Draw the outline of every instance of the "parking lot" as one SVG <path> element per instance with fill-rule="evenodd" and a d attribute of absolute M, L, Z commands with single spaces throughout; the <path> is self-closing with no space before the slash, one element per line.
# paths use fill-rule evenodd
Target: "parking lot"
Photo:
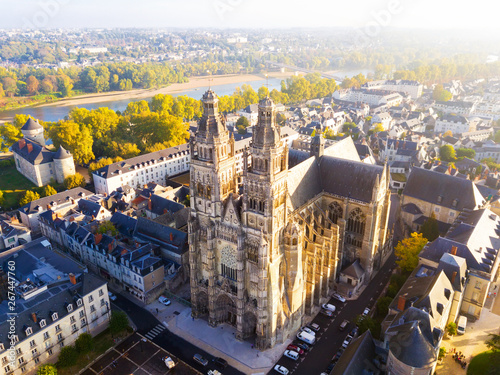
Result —
<path fill-rule="evenodd" d="M 200 373 L 171 355 L 166 351 L 135 332 L 134 334 L 112 349 L 105 354 L 99 359 L 90 365 L 81 375 L 89 375 L 120 374 L 155 375 L 173 374 L 180 375 L 192 375 Z M 176 362 L 176 366 L 172 369 L 168 369 L 162 359 L 162 357 L 169 356 Z"/>

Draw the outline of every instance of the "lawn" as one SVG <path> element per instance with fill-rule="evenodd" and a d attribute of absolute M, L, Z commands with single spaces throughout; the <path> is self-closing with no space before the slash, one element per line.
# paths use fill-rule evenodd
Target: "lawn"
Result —
<path fill-rule="evenodd" d="M 471 361 L 468 367 L 467 371 L 467 375 L 487 375 L 500 374 L 500 352 L 494 352 L 490 350 L 479 354 L 474 357 Z"/>
<path fill-rule="evenodd" d="M 4 207 L 8 210 L 18 207 L 18 202 L 23 193 L 27 190 L 37 188 L 33 183 L 18 172 L 15 166 L 11 166 L 9 167 L 0 167 L 0 190 L 4 191 L 4 196 L 5 200 Z"/>

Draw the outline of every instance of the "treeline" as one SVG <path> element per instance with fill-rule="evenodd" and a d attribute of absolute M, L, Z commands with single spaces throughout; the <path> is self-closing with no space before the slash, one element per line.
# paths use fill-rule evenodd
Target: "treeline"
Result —
<path fill-rule="evenodd" d="M 41 94 L 57 94 L 61 97 L 66 97 L 71 95 L 73 91 L 85 93 L 98 93 L 112 91 L 123 91 L 164 86 L 173 83 L 187 82 L 189 76 L 197 75 L 239 73 L 242 67 L 238 62 L 229 63 L 205 61 L 206 62 L 173 65 L 169 63 L 150 63 L 138 64 L 126 62 L 103 64 L 93 67 L 73 67 L 55 70 L 47 68 L 36 69 L 32 68 L 10 69 L 0 68 L 0 97 L 27 96 Z"/>
<path fill-rule="evenodd" d="M 411 80 L 417 80 L 425 84 L 430 83 L 443 83 L 455 79 L 466 81 L 483 78 L 487 79 L 500 76 L 500 62 L 488 63 L 475 63 L 460 64 L 443 61 L 442 63 L 434 64 L 423 64 L 407 69 L 395 70 L 394 66 L 390 65 L 377 65 L 375 69 L 375 79 L 387 78 Z"/>

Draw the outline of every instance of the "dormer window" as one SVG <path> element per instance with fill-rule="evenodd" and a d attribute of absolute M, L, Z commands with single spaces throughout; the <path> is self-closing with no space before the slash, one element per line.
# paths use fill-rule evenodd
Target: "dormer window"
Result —
<path fill-rule="evenodd" d="M 25 331 L 26 335 L 28 336 L 32 334 L 33 332 L 31 327 L 27 327 Z"/>
<path fill-rule="evenodd" d="M 76 302 L 78 307 L 81 307 L 82 305 L 82 299 L 78 298 Z"/>
<path fill-rule="evenodd" d="M 72 304 L 68 304 L 67 306 L 67 310 L 68 312 L 72 312 L 73 308 Z"/>
<path fill-rule="evenodd" d="M 53 313 L 51 316 L 53 321 L 57 320 L 58 318 L 58 314 L 57 313 Z"/>
<path fill-rule="evenodd" d="M 0 343 L 0 351 L 6 350 L 5 349 L 4 344 L 2 343 Z"/>
<path fill-rule="evenodd" d="M 46 326 L 46 321 L 47 320 L 43 319 L 41 320 L 40 321 L 40 327 L 42 328 Z"/>
<path fill-rule="evenodd" d="M 441 203 L 443 198 L 440 194 L 437 198 L 437 203 Z"/>

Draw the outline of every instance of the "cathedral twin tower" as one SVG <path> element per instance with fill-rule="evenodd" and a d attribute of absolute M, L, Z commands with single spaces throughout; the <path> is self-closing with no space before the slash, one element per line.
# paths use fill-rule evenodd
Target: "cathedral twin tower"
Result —
<path fill-rule="evenodd" d="M 328 209 L 322 210 L 320 206 L 324 205 L 322 194 L 312 191 L 302 192 L 298 185 L 308 184 L 308 171 L 315 169 L 322 156 L 315 155 L 295 168 L 292 174 L 288 168 L 288 145 L 281 139 L 280 128 L 276 122 L 276 108 L 269 96 L 259 102 L 258 124 L 253 128 L 251 144 L 236 156 L 234 136 L 226 128 L 224 117 L 218 111 L 218 97 L 209 89 L 202 98 L 204 112 L 195 135 L 190 141 L 191 153 L 189 243 L 192 313 L 195 318 L 205 316 L 212 327 L 225 322 L 236 327 L 236 339 L 254 338 L 256 347 L 263 350 L 282 342 L 302 325 L 303 318 L 331 294 L 335 280 L 339 255 L 339 226 L 328 219 Z M 241 177 L 236 171 L 237 157 L 243 158 L 243 172 Z M 304 197 L 302 202 L 297 201 L 297 194 Z M 384 168 L 379 177 L 386 178 Z"/>

